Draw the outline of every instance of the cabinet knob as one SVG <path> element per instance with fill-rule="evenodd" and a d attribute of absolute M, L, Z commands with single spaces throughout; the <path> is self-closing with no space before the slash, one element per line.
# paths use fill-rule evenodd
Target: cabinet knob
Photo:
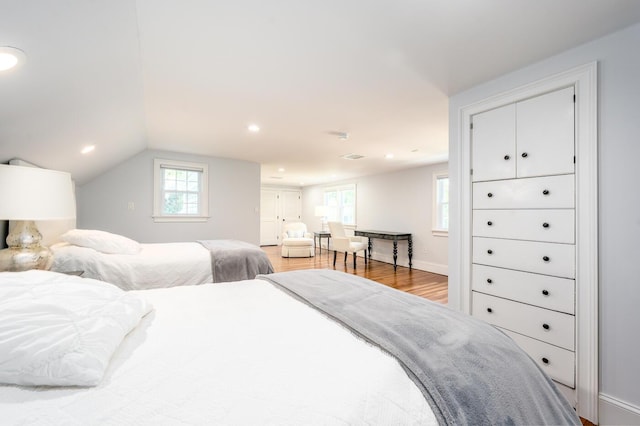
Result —
<path fill-rule="evenodd" d="M 492 226 L 493 225 L 492 221 L 488 221 L 487 224 L 488 226 Z"/>
<path fill-rule="evenodd" d="M 542 294 L 546 296 L 550 295 L 549 294 L 549 291 L 545 289 L 543 291 L 542 289 Z"/>
<path fill-rule="evenodd" d="M 491 284 L 492 283 L 492 279 L 490 278 L 489 278 L 485 281 L 487 281 L 487 283 Z"/>
<path fill-rule="evenodd" d="M 526 158 L 528 157 L 528 153 L 527 152 L 523 152 L 521 156 L 523 157 L 521 158 Z"/>
<path fill-rule="evenodd" d="M 493 197 L 493 194 L 492 193 L 488 193 L 487 195 L 489 198 Z"/>
<path fill-rule="evenodd" d="M 543 228 L 548 228 L 550 227 L 549 223 L 546 222 L 542 224 Z"/>
<path fill-rule="evenodd" d="M 492 313 L 492 308 L 487 308 L 487 312 L 490 313 Z"/>
<path fill-rule="evenodd" d="M 510 158 L 510 156 L 509 155 L 505 155 L 504 158 L 504 160 L 509 160 Z"/>
<path fill-rule="evenodd" d="M 549 359 L 545 357 L 544 357 L 541 359 L 544 364 L 549 364 Z"/>
<path fill-rule="evenodd" d="M 550 261 L 550 258 L 547 256 L 543 256 L 543 261 L 548 262 Z"/>
<path fill-rule="evenodd" d="M 545 330 L 549 330 L 550 328 L 550 326 L 549 325 L 545 323 L 545 324 L 542 325 L 542 326 Z"/>
<path fill-rule="evenodd" d="M 545 195 L 549 195 L 550 191 L 546 189 L 542 191 L 542 194 Z"/>
<path fill-rule="evenodd" d="M 488 251 L 487 249 L 487 253 L 491 255 L 493 252 L 490 248 Z"/>

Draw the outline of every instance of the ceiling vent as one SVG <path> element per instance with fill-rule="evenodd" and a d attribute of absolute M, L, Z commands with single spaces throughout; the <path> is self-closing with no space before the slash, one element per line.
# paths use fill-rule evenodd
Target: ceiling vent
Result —
<path fill-rule="evenodd" d="M 283 179 L 283 177 L 281 176 L 271 176 L 268 178 L 273 179 Z"/>
<path fill-rule="evenodd" d="M 342 156 L 341 158 L 349 160 L 357 160 L 365 157 L 362 155 L 356 154 L 350 153 L 352 154 L 347 154 Z"/>

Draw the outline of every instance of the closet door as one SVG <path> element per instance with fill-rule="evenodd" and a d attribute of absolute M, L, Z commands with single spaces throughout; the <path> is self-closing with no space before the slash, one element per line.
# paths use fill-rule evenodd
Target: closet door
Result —
<path fill-rule="evenodd" d="M 278 191 L 263 189 L 261 191 L 260 216 L 260 245 L 275 245 L 278 243 L 279 221 L 279 214 Z"/>
<path fill-rule="evenodd" d="M 525 177 L 567 174 L 574 173 L 574 129 L 575 125 L 574 112 L 574 86 L 516 103 L 517 177 Z"/>
<path fill-rule="evenodd" d="M 478 114 L 473 117 L 472 158 L 472 181 L 483 181 L 514 178 L 516 174 L 516 131 L 515 127 L 516 119 L 516 108 L 513 103 L 499 108 Z"/>

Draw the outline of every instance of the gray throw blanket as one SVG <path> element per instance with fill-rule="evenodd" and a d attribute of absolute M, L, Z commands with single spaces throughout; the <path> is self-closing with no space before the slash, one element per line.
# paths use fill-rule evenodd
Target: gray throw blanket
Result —
<path fill-rule="evenodd" d="M 332 270 L 306 270 L 259 276 L 301 301 L 319 310 L 349 329 L 358 336 L 378 346 L 395 357 L 424 395 L 441 425 L 506 425 L 581 424 L 574 410 L 533 360 L 507 336 L 488 324 L 425 299 L 399 291 L 363 278 Z"/>
<path fill-rule="evenodd" d="M 198 242 L 211 252 L 211 266 L 213 282 L 221 282 L 236 281 L 248 279 L 253 279 L 259 274 L 269 274 L 273 272 L 273 267 L 266 254 L 257 246 L 246 242 L 234 240 L 199 240 Z"/>

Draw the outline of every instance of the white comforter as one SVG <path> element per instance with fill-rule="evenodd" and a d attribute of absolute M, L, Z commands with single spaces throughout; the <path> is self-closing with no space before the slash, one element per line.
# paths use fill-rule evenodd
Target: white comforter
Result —
<path fill-rule="evenodd" d="M 194 285 L 212 282 L 211 259 L 209 251 L 200 244 L 195 242 L 181 243 L 139 244 L 142 248 L 138 254 L 107 254 L 88 248 L 63 243 L 57 244 L 51 247 L 54 254 L 54 262 L 51 269 L 58 272 L 83 271 L 83 277 L 97 279 L 112 283 L 126 290 L 132 290 L 171 287 L 179 285 Z"/>
<path fill-rule="evenodd" d="M 28 388 L 0 386 L 0 423 L 5 424 L 48 424 L 87 425 L 158 424 L 293 425 L 436 424 L 435 418 L 424 398 L 396 361 L 378 349 L 358 339 L 345 329 L 261 280 L 140 291 L 156 307 L 125 340 L 114 356 L 102 383 L 95 388 Z"/>

